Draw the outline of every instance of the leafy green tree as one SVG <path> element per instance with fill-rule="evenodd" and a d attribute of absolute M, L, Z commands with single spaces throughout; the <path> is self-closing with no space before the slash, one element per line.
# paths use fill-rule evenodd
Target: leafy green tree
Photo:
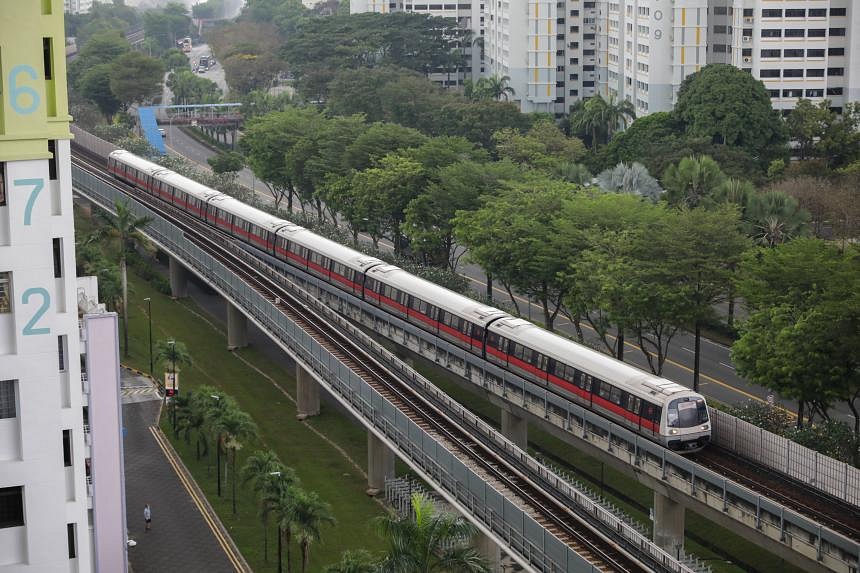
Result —
<path fill-rule="evenodd" d="M 149 10 L 143 13 L 145 36 L 154 41 L 153 46 L 159 54 L 176 47 L 178 40 L 188 35 L 190 31 L 191 20 L 187 14 L 186 9 L 182 4 L 174 3 L 169 3 L 165 8 Z"/>
<path fill-rule="evenodd" d="M 815 152 L 818 157 L 824 158 L 828 166 L 836 168 L 846 166 L 860 159 L 860 102 L 853 101 L 843 104 L 842 113 L 829 116 L 829 122 L 820 140 L 815 146 Z"/>
<path fill-rule="evenodd" d="M 137 217 L 129 208 L 127 203 L 116 202 L 115 207 L 116 217 L 100 211 L 100 215 L 104 225 L 98 229 L 88 238 L 88 242 L 98 242 L 102 240 L 107 240 L 111 248 L 118 253 L 122 289 L 123 347 L 124 356 L 128 357 L 128 292 L 127 269 L 127 256 L 139 245 L 148 245 L 149 243 L 142 233 L 142 229 L 151 221 L 150 217 Z"/>
<path fill-rule="evenodd" d="M 521 134 L 518 130 L 511 128 L 506 128 L 496 132 L 493 136 L 496 152 L 500 157 L 509 159 L 513 162 L 551 171 L 557 170 L 559 165 L 566 163 L 574 163 L 580 160 L 586 153 L 584 145 L 578 138 L 568 138 L 552 121 L 543 119 L 535 122 L 526 134 Z"/>
<path fill-rule="evenodd" d="M 423 258 L 424 262 L 439 266 L 447 266 L 455 272 L 464 251 L 457 248 L 454 235 L 454 217 L 459 212 L 473 211 L 479 207 L 481 197 L 498 194 L 505 182 L 522 179 L 523 175 L 519 168 L 507 161 L 480 163 L 473 161 L 460 161 L 442 168 L 428 186 L 426 191 L 410 201 L 405 212 L 404 234 L 409 238 L 412 249 Z"/>
<path fill-rule="evenodd" d="M 315 492 L 307 492 L 303 490 L 297 490 L 293 500 L 293 505 L 292 509 L 294 530 L 301 550 L 302 558 L 302 573 L 306 572 L 309 563 L 311 543 L 321 540 L 321 528 L 325 525 L 333 526 L 337 523 L 329 503 L 323 502 Z"/>
<path fill-rule="evenodd" d="M 490 100 L 484 100 L 472 102 L 453 100 L 441 107 L 436 114 L 436 120 L 439 130 L 435 133 L 450 135 L 458 135 L 477 143 L 488 149 L 493 147 L 492 135 L 503 128 L 512 128 L 522 131 L 527 130 L 533 121 L 532 117 L 519 111 L 519 106 L 512 102 L 501 102 Z"/>
<path fill-rule="evenodd" d="M 167 81 L 167 87 L 172 91 L 174 101 L 186 104 L 199 104 L 218 103 L 221 99 L 221 92 L 219 87 L 212 81 L 194 74 L 190 69 L 184 68 L 169 74 Z"/>
<path fill-rule="evenodd" d="M 270 515 L 269 508 L 269 503 L 273 495 L 279 494 L 282 489 L 298 485 L 298 479 L 293 470 L 284 466 L 275 452 L 271 450 L 258 450 L 247 457 L 241 471 L 243 487 L 251 484 L 260 505 L 259 516 L 264 532 L 264 561 L 268 562 L 268 528 Z"/>
<path fill-rule="evenodd" d="M 668 144 L 677 142 L 683 135 L 683 127 L 671 112 L 656 112 L 635 119 L 627 129 L 616 134 L 604 149 L 606 155 L 604 160 L 611 166 L 623 162 L 628 163 L 636 161 L 644 163 L 651 171 L 651 166 L 643 159 L 659 152 Z M 662 170 L 652 172 L 662 174 Z"/>
<path fill-rule="evenodd" d="M 246 94 L 254 90 L 268 90 L 277 74 L 286 68 L 283 62 L 278 56 L 278 51 L 282 43 L 277 27 L 270 22 L 256 22 L 243 19 L 231 25 L 219 27 L 206 35 L 206 39 L 224 70 L 226 81 L 230 88 L 232 94 Z"/>
<path fill-rule="evenodd" d="M 500 280 L 508 291 L 516 307 L 516 301 L 512 294 L 513 289 L 536 299 L 542 306 L 545 327 L 551 332 L 568 286 L 559 276 L 567 267 L 566 259 L 558 254 L 566 252 L 559 246 L 559 236 L 554 229 L 565 202 L 573 195 L 575 187 L 567 183 L 543 178 L 536 178 L 530 181 L 512 183 L 509 190 L 496 197 L 488 197 L 480 209 L 458 213 L 454 220 L 455 234 L 459 243 L 469 249 L 469 258 L 480 264 L 487 273 Z"/>
<path fill-rule="evenodd" d="M 185 69 L 190 69 L 190 63 L 188 57 L 179 48 L 172 48 L 161 55 L 161 58 L 164 63 L 166 70 L 177 71 Z"/>
<path fill-rule="evenodd" d="M 427 138 L 416 130 L 389 123 L 377 123 L 370 126 L 364 131 L 345 149 L 344 156 L 345 165 L 349 168 L 360 171 L 373 165 L 387 155 L 391 153 L 400 153 L 409 148 L 419 147 L 427 142 Z"/>
<path fill-rule="evenodd" d="M 715 143 L 740 147 L 748 152 L 761 157 L 772 155 L 774 147 L 783 148 L 786 141 L 785 129 L 778 112 L 773 109 L 769 95 L 762 82 L 743 70 L 727 64 L 710 64 L 688 77 L 682 82 L 674 112 L 683 123 L 687 134 L 696 137 L 708 137 Z"/>
<path fill-rule="evenodd" d="M 488 562 L 469 543 L 476 532 L 475 528 L 462 517 L 437 511 L 429 499 L 417 493 L 412 498 L 412 516 L 402 518 L 388 515 L 378 518 L 376 523 L 380 533 L 389 543 L 389 548 L 379 567 L 380 572 L 391 573 L 419 571 L 431 573 L 443 573 L 454 571 L 461 573 L 490 573 Z"/>
<path fill-rule="evenodd" d="M 95 104 L 106 120 L 110 121 L 113 116 L 121 109 L 122 103 L 112 92 L 110 83 L 113 72 L 113 66 L 108 63 L 102 63 L 94 66 L 87 70 L 80 78 L 78 82 L 78 90 L 81 96 Z"/>
<path fill-rule="evenodd" d="M 368 551 L 364 550 L 351 550 L 343 553 L 339 562 L 335 564 L 329 565 L 324 568 L 324 573 L 376 573 L 377 567 L 376 561 Z"/>
<path fill-rule="evenodd" d="M 829 109 L 830 102 L 825 100 L 815 104 L 807 99 L 800 99 L 786 119 L 786 125 L 789 137 L 797 142 L 801 160 L 806 159 L 812 155 L 814 145 L 816 141 L 822 138 L 836 113 Z"/>
<path fill-rule="evenodd" d="M 108 30 L 94 35 L 79 49 L 77 57 L 69 64 L 69 78 L 70 84 L 80 90 L 82 79 L 86 73 L 95 67 L 104 64 L 110 64 L 120 56 L 130 51 L 130 46 L 119 30 Z"/>
<path fill-rule="evenodd" d="M 726 178 L 716 161 L 707 156 L 686 157 L 677 164 L 667 168 L 663 175 L 662 181 L 667 191 L 667 199 L 670 205 L 681 207 L 693 208 L 711 203 L 711 196 L 725 183 Z"/>
<path fill-rule="evenodd" d="M 750 319 L 741 327 L 741 336 L 731 350 L 740 373 L 749 379 L 799 401 L 799 424 L 803 422 L 805 407 L 826 417 L 829 406 L 835 400 L 845 401 L 855 416 L 855 433 L 860 433 L 860 420 L 855 402 L 860 388 L 857 365 L 860 333 L 860 274 L 856 271 L 860 253 L 853 247 L 841 252 L 836 246 L 814 239 L 799 238 L 772 248 L 749 253 L 741 263 L 738 290 L 751 310 Z"/>
<path fill-rule="evenodd" d="M 245 160 L 243 156 L 237 152 L 227 152 L 225 153 L 220 153 L 207 159 L 207 163 L 212 167 L 213 171 L 217 173 L 234 173 L 242 170 L 244 166 Z"/>
<path fill-rule="evenodd" d="M 381 236 L 388 234 L 394 245 L 394 251 L 397 255 L 402 252 L 404 247 L 402 228 L 405 210 L 410 201 L 421 195 L 426 184 L 426 173 L 420 164 L 407 158 L 395 155 L 389 155 L 380 160 L 377 167 L 372 167 L 356 173 L 351 180 L 358 215 L 361 219 L 361 225 L 374 239 L 374 243 Z"/>
<path fill-rule="evenodd" d="M 110 88 L 114 95 L 126 106 L 135 103 L 140 103 L 160 93 L 164 71 L 163 63 L 159 60 L 138 52 L 129 52 L 118 57 L 111 64 L 111 71 Z"/>
<path fill-rule="evenodd" d="M 647 170 L 642 164 L 635 162 L 631 164 L 620 163 L 614 168 L 603 171 L 597 177 L 597 183 L 602 191 L 626 193 L 643 197 L 655 202 L 662 196 L 663 190 L 655 179 L 651 177 Z"/>

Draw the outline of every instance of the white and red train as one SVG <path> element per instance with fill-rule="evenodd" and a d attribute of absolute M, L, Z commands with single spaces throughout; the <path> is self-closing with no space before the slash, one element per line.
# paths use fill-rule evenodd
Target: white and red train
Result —
<path fill-rule="evenodd" d="M 542 329 L 530 323 L 414 276 L 401 269 L 319 236 L 306 229 L 261 211 L 124 150 L 109 153 L 108 168 L 114 176 L 271 255 L 320 278 L 341 289 L 528 380 L 546 387 L 650 439 L 676 450 L 695 451 L 705 446 L 710 438 L 710 425 L 704 397 L 678 384 L 656 376 Z"/>

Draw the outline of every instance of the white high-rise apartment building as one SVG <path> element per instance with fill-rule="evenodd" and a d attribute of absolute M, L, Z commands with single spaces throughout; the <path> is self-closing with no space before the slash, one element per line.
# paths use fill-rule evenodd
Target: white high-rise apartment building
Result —
<path fill-rule="evenodd" d="M 840 110 L 846 102 L 860 100 L 860 3 L 855 0 L 710 0 L 710 6 L 713 22 L 709 30 L 709 62 L 727 63 L 748 71 L 763 81 L 770 94 L 774 108 L 790 111 L 800 97 L 815 101 L 830 100 L 833 108 Z"/>
<path fill-rule="evenodd" d="M 112 517 L 111 528 L 118 532 L 101 546 L 93 543 L 91 510 L 96 510 L 88 466 L 96 444 L 85 431 L 84 416 L 88 402 L 81 372 L 80 339 L 76 295 L 70 142 L 63 18 L 64 3 L 59 0 L 43 0 L 39 2 L 0 2 L 0 167 L 0 573 L 93 572 L 97 553 L 113 554 L 98 570 L 124 571 L 125 531 L 114 510 L 105 514 L 104 523 Z M 99 462 L 105 485 L 113 484 L 114 496 L 102 496 L 104 508 L 117 503 L 118 442 L 121 446 L 115 411 L 100 412 L 113 418 L 113 436 L 107 435 Z M 107 363 L 98 356 L 100 348 L 92 346 L 87 361 L 97 366 Z M 92 322 L 92 333 L 109 332 Z"/>
<path fill-rule="evenodd" d="M 71 14 L 81 14 L 88 13 L 92 8 L 93 0 L 64 0 L 64 12 Z"/>

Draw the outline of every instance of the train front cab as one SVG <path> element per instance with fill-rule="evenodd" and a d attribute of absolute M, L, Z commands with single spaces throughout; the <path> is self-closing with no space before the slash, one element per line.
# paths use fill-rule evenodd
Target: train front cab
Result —
<path fill-rule="evenodd" d="M 711 426 L 706 402 L 700 395 L 689 395 L 670 399 L 664 409 L 661 431 L 661 442 L 670 449 L 681 452 L 694 452 L 703 448 L 710 442 Z"/>

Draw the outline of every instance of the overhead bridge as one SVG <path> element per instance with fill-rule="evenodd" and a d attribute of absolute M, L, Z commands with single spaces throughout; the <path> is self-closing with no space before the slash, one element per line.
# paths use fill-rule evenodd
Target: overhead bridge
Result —
<path fill-rule="evenodd" d="M 110 212 L 116 202 L 127 202 L 134 215 L 153 217 L 145 232 L 172 260 L 171 280 L 180 287 L 187 272 L 193 273 L 223 296 L 237 312 L 257 325 L 297 362 L 298 408 L 300 415 L 312 415 L 319 410 L 319 396 L 312 388 L 319 383 L 369 430 L 369 481 L 371 486 L 384 487 L 384 478 L 392 475 L 394 453 L 477 526 L 484 535 L 507 552 L 527 570 L 547 572 L 656 571 L 695 573 L 706 569 L 682 562 L 653 544 L 642 533 L 549 470 L 431 384 L 354 325 L 291 283 L 279 272 L 248 253 L 178 217 L 180 213 L 140 194 L 131 198 L 116 181 L 75 160 L 72 168 L 75 191 Z M 243 345 L 242 332 L 233 332 L 232 343 Z"/>

